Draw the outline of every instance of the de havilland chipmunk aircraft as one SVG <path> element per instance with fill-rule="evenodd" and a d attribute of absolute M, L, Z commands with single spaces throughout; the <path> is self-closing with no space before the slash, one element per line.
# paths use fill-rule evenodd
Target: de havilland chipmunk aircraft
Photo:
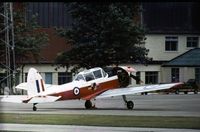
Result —
<path fill-rule="evenodd" d="M 182 83 L 175 83 L 161 84 L 145 86 L 132 87 L 128 87 L 131 75 L 134 76 L 130 73 L 137 71 L 132 67 L 128 67 L 122 66 L 124 67 L 110 67 L 102 68 L 98 67 L 83 71 L 76 75 L 72 82 L 60 85 L 55 85 L 45 84 L 41 76 L 37 70 L 33 68 L 30 68 L 28 73 L 27 82 L 17 85 L 16 88 L 20 89 L 27 90 L 27 95 L 8 95 L 0 100 L 3 102 L 22 103 L 29 103 L 33 104 L 33 111 L 37 110 L 36 104 L 41 103 L 54 102 L 58 101 L 67 100 L 80 99 L 85 100 L 85 109 L 89 109 L 93 107 L 91 99 L 97 99 L 116 96 L 122 96 L 125 103 L 128 109 L 133 109 L 134 105 L 133 101 L 129 101 L 126 99 L 126 95 L 152 91 L 167 89 L 171 88 Z"/>

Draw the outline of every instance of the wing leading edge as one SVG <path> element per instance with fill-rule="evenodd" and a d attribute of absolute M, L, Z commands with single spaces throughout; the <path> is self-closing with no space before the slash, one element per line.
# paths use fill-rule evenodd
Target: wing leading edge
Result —
<path fill-rule="evenodd" d="M 168 84 L 164 84 L 150 85 L 146 86 L 132 87 L 124 88 L 114 89 L 108 90 L 97 96 L 96 99 L 104 98 L 109 97 L 117 96 L 126 95 L 134 94 L 138 93 L 147 92 L 159 90 L 168 89 L 181 84 L 183 83 L 170 83 Z"/>

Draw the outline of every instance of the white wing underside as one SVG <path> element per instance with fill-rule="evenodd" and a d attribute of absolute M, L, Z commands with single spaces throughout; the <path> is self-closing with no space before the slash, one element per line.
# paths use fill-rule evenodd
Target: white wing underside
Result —
<path fill-rule="evenodd" d="M 147 92 L 159 90 L 168 89 L 180 84 L 182 83 L 171 83 L 169 84 L 162 84 L 152 85 L 144 86 L 134 87 L 124 88 L 114 89 L 108 90 L 97 96 L 96 99 L 104 98 L 109 97 L 124 95 L 136 94 L 138 93 Z"/>

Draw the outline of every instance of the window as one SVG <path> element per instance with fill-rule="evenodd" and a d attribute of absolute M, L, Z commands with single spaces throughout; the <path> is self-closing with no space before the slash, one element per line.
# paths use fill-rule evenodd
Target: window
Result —
<path fill-rule="evenodd" d="M 103 77 L 106 77 L 107 75 L 107 73 L 103 70 L 102 69 Z"/>
<path fill-rule="evenodd" d="M 4 73 L 0 73 L 0 88 L 4 88 L 6 83 L 6 78 L 5 80 L 6 74 Z"/>
<path fill-rule="evenodd" d="M 179 82 L 179 68 L 172 68 L 171 71 L 171 81 L 174 82 Z"/>
<path fill-rule="evenodd" d="M 25 73 L 25 82 L 27 82 L 28 73 Z"/>
<path fill-rule="evenodd" d="M 72 74 L 69 72 L 61 72 L 59 73 L 58 74 L 58 82 L 59 86 L 61 84 L 67 83 L 72 81 Z"/>
<path fill-rule="evenodd" d="M 85 80 L 84 78 L 83 75 L 77 75 L 77 77 L 75 77 L 76 82 L 77 81 L 82 80 L 86 81 Z"/>
<path fill-rule="evenodd" d="M 165 37 L 165 50 L 168 51 L 177 51 L 178 49 L 178 37 Z"/>
<path fill-rule="evenodd" d="M 84 75 L 85 76 L 85 80 L 88 81 L 94 80 L 94 75 L 92 73 L 89 73 Z"/>
<path fill-rule="evenodd" d="M 52 84 L 52 73 L 45 73 L 45 83 L 48 84 Z"/>
<path fill-rule="evenodd" d="M 152 71 L 150 72 L 146 72 L 145 75 L 145 83 L 148 84 L 157 84 L 158 82 L 158 72 L 156 71 Z"/>
<path fill-rule="evenodd" d="M 192 48 L 195 47 L 193 48 L 198 47 L 198 43 L 199 39 L 198 37 L 187 37 L 187 46 L 188 48 Z"/>
<path fill-rule="evenodd" d="M 93 72 L 95 77 L 95 79 L 100 78 L 102 78 L 101 70 L 98 70 Z"/>
<path fill-rule="evenodd" d="M 200 84 L 200 66 L 199 68 L 195 68 L 195 78 L 198 84 L 199 82 Z"/>
<path fill-rule="evenodd" d="M 141 74 L 140 76 L 140 72 L 136 72 L 136 77 L 140 78 Z M 137 79 L 136 84 L 140 84 L 140 81 L 138 80 Z"/>

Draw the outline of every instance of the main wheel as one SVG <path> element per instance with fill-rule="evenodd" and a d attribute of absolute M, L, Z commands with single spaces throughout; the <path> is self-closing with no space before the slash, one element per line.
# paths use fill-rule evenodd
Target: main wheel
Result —
<path fill-rule="evenodd" d="M 134 105 L 133 101 L 128 101 L 127 104 L 127 108 L 129 109 L 133 109 Z"/>
<path fill-rule="evenodd" d="M 33 106 L 33 111 L 37 111 L 37 107 L 35 106 Z"/>
<path fill-rule="evenodd" d="M 179 90 L 177 89 L 175 92 L 175 94 L 179 94 Z"/>
<path fill-rule="evenodd" d="M 198 90 L 196 88 L 194 91 L 194 94 L 198 94 Z"/>
<path fill-rule="evenodd" d="M 90 100 L 86 100 L 85 104 L 85 108 L 88 109 L 92 108 L 92 102 Z"/>

